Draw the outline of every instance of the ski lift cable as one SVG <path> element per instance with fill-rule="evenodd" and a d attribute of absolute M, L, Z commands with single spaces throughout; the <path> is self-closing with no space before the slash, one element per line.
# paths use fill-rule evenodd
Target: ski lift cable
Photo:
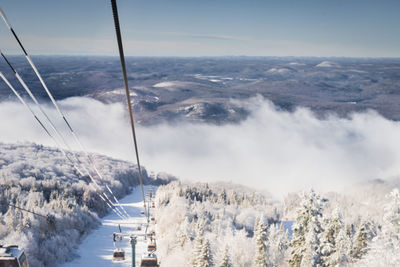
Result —
<path fill-rule="evenodd" d="M 50 99 L 52 103 L 55 107 L 58 113 L 66 124 L 76 142 L 85 155 L 89 160 L 90 164 L 92 164 L 95 171 L 100 177 L 101 180 L 102 178 L 93 161 L 87 150 L 83 145 L 75 133 L 71 125 L 68 121 L 56 102 L 52 94 L 48 88 L 41 75 L 32 60 L 30 56 L 25 49 L 21 42 L 8 20 L 3 10 L 0 7 L 0 15 L 16 40 L 21 48 L 27 60 L 31 66 L 46 92 Z M 119 202 L 111 190 L 110 191 L 116 201 L 124 212 L 124 213 L 128 214 L 124 208 Z"/>
<path fill-rule="evenodd" d="M 20 101 L 31 113 L 34 117 L 36 121 L 37 121 L 47 134 L 55 142 L 56 146 L 60 148 L 60 150 L 63 154 L 65 156 L 71 161 L 72 161 L 63 148 L 62 150 L 62 148 L 57 140 L 48 130 L 41 121 L 32 109 L 20 95 L 15 89 L 9 82 L 6 78 L 2 72 L 0 72 L 0 76 L 7 85 L 17 97 Z M 73 164 L 73 167 L 77 170 L 80 175 L 84 176 L 80 169 L 75 166 L 75 164 Z"/>
<path fill-rule="evenodd" d="M 57 140 L 54 137 L 48 130 L 41 121 L 32 109 L 29 104 L 26 103 L 26 102 L 15 89 L 9 82 L 3 74 L 4 73 L 0 72 L 0 76 L 3 80 L 13 92 L 22 103 L 31 113 L 42 128 L 47 134 L 55 143 L 62 153 L 71 163 L 76 171 L 83 177 L 84 175 L 80 169 L 75 165 L 73 161 L 68 155 L 65 150 L 61 147 Z M 98 193 L 96 189 L 95 190 L 96 194 L 120 217 L 123 218 L 120 213 L 116 212 L 114 208 Z M 95 185 L 101 189 L 97 183 L 93 180 L 92 181 Z M 109 201 L 111 203 L 112 203 L 110 199 Z"/>
<path fill-rule="evenodd" d="M 0 201 L 0 205 L 7 205 L 7 206 L 27 212 L 39 217 L 41 217 L 47 220 L 49 219 L 50 214 L 46 215 L 40 214 L 36 212 L 20 207 L 13 204 L 9 202 L 5 201 Z M 89 232 L 87 231 L 89 230 L 74 226 L 68 223 L 60 221 L 57 222 L 75 229 L 82 232 Z M 56 222 L 58 221 L 54 221 Z"/>
<path fill-rule="evenodd" d="M 23 80 L 19 74 L 11 64 L 5 55 L 0 51 L 0 55 L 4 58 L 8 65 L 14 73 L 16 77 L 25 90 L 42 113 L 50 124 L 51 127 L 56 134 L 58 138 L 60 138 L 65 146 L 71 151 L 73 150 L 70 147 L 67 143 L 65 139 L 57 129 L 52 121 L 44 110 L 41 105 Z M 94 183 L 100 188 L 100 187 L 88 170 L 85 166 L 85 165 L 81 163 L 79 159 L 75 153 L 71 152 L 77 162 L 82 164 L 82 167 L 87 174 Z M 51 136 L 55 141 L 58 148 L 62 149 L 64 155 L 67 155 L 62 147 L 55 137 Z M 104 192 L 102 192 L 110 203 L 112 203 L 112 202 Z M 76 167 L 72 159 L 68 158 L 75 167 L 76 169 Z M 113 195 L 111 190 L 107 185 L 107 188 L 111 194 L 112 195 Z M 80 172 L 79 170 L 80 174 L 82 174 L 81 170 Z M 122 215 L 121 211 L 119 215 Z M 117 206 L 115 208 L 118 210 Z M 38 117 L 35 114 L 36 118 Z M 39 123 L 43 124 L 42 122 Z M 47 128 L 46 131 L 48 132 Z"/>
<path fill-rule="evenodd" d="M 31 113 L 35 119 L 46 133 L 55 143 L 62 153 L 71 163 L 76 171 L 83 177 L 84 175 L 80 169 L 76 166 L 74 162 L 69 156 L 59 143 L 55 137 L 51 134 L 35 113 L 30 106 L 20 95 L 10 83 L 7 79 L 2 72 L 0 72 L 0 76 L 7 85 L 17 97 L 20 101 Z M 96 190 L 96 191 L 95 191 L 102 200 L 106 202 L 106 203 L 119 217 L 124 218 L 120 212 L 119 213 L 114 210 L 115 208 L 111 207 L 111 206 Z M 92 176 L 91 178 L 92 182 L 99 188 L 101 189 L 97 182 L 93 180 Z M 111 203 L 112 203 L 110 199 L 109 201 Z"/>
<path fill-rule="evenodd" d="M 111 0 L 114 21 L 119 52 L 122 71 L 123 75 L 126 97 L 129 113 L 130 122 L 134 144 L 139 175 L 139 178 L 141 189 L 145 212 L 148 217 L 143 186 L 143 181 L 141 167 L 139 157 L 137 142 L 135 129 L 134 124 L 133 113 L 128 82 L 124 54 L 122 40 L 118 15 L 118 11 L 117 7 L 116 0 Z"/>
<path fill-rule="evenodd" d="M 67 144 L 64 138 L 56 128 L 55 126 L 46 113 L 42 108 L 35 96 L 34 96 L 29 88 L 23 80 L 19 74 L 14 68 L 9 61 L 2 51 L 0 49 L 0 53 L 3 58 L 11 69 L 19 82 L 28 94 L 33 101 L 37 106 L 41 112 L 45 117 L 50 124 L 51 127 L 56 134 L 58 138 L 60 138 L 68 150 L 71 150 L 70 146 Z"/>

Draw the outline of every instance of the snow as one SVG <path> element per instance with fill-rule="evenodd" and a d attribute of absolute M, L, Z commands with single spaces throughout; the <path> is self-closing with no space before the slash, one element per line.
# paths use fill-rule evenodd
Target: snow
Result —
<path fill-rule="evenodd" d="M 163 88 L 167 90 L 172 91 L 176 90 L 178 88 L 184 88 L 189 86 L 193 84 L 194 83 L 189 82 L 177 81 L 167 81 L 163 82 L 157 83 L 152 86 L 155 88 Z"/>
<path fill-rule="evenodd" d="M 335 62 L 328 61 L 324 61 L 315 66 L 318 67 L 339 67 L 339 64 Z"/>
<path fill-rule="evenodd" d="M 76 252 L 80 256 L 73 261 L 60 265 L 63 267 L 88 266 L 94 266 L 98 267 L 105 266 L 131 266 L 131 247 L 128 239 L 124 239 L 123 241 L 117 241 L 116 246 L 118 248 L 122 248 L 125 252 L 125 261 L 112 262 L 112 255 L 115 248 L 112 240 L 114 232 L 119 232 L 118 225 L 119 223 L 124 234 L 145 234 L 145 225 L 146 220 L 144 216 L 139 214 L 143 206 L 140 188 L 139 186 L 134 188 L 131 194 L 120 200 L 121 206 L 123 206 L 131 217 L 130 219 L 121 219 L 113 212 L 103 218 L 102 221 L 101 226 L 86 237 Z M 143 237 L 138 237 L 136 247 L 136 266 L 139 266 L 141 257 L 146 250 L 147 242 Z M 136 231 L 136 226 L 139 224 L 143 224 L 141 231 Z M 144 186 L 146 192 L 151 186 Z M 131 226 L 133 222 L 135 225 Z"/>
<path fill-rule="evenodd" d="M 178 84 L 175 82 L 162 82 L 158 83 L 152 86 L 158 88 L 168 87 L 172 87 Z"/>
<path fill-rule="evenodd" d="M 290 72 L 290 70 L 286 68 L 272 68 L 267 71 L 268 73 L 279 74 L 285 74 L 289 72 Z"/>

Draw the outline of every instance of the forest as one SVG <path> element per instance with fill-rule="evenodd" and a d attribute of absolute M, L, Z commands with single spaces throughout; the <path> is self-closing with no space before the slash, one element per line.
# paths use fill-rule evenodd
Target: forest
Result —
<path fill-rule="evenodd" d="M 156 218 L 162 266 L 189 266 L 202 267 L 253 266 L 257 267 L 274 266 L 400 266 L 400 256 L 397 252 L 400 248 L 400 194 L 398 189 L 378 183 L 358 185 L 353 188 L 351 193 L 327 193 L 322 195 L 312 189 L 305 192 L 289 194 L 283 201 L 274 200 L 264 193 L 241 186 L 235 186 L 231 184 L 210 184 L 206 183 L 188 184 L 174 182 L 158 188 Z M 362 192 L 369 195 L 370 202 L 366 205 L 365 196 Z M 364 213 L 367 205 L 370 209 Z"/>

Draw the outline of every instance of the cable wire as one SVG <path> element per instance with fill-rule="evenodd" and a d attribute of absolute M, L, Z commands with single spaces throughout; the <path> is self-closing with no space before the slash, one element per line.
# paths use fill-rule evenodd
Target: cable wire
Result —
<path fill-rule="evenodd" d="M 101 175 L 94 163 L 91 157 L 75 133 L 71 125 L 68 121 L 66 117 L 61 110 L 58 105 L 43 79 L 37 68 L 18 37 L 8 20 L 3 10 L 0 7 L 0 15 L 3 19 L 6 25 L 9 29 L 21 48 L 27 60 L 37 76 L 46 92 L 50 99 L 52 103 L 55 107 L 58 113 L 66 124 L 72 135 L 74 139 L 87 158 L 88 158 L 90 163 L 101 180 L 103 180 Z M 129 217 L 130 217 L 124 208 L 119 202 L 112 191 L 108 187 L 108 190 L 115 200 L 123 212 Z"/>
<path fill-rule="evenodd" d="M 146 204 L 143 186 L 143 181 L 141 167 L 139 157 L 137 142 L 134 123 L 132 106 L 131 101 L 126 69 L 125 59 L 124 54 L 122 40 L 118 15 L 118 11 L 117 7 L 116 0 L 111 0 L 114 21 L 117 40 L 123 76 L 126 96 L 129 113 L 130 122 L 134 144 L 139 175 L 139 179 L 141 187 L 142 194 L 145 212 L 149 222 L 149 215 L 146 209 Z"/>
<path fill-rule="evenodd" d="M 19 74 L 11 64 L 7 58 L 2 52 L 0 49 L 0 52 L 1 55 L 7 63 L 8 65 L 14 73 L 16 77 L 25 90 L 39 109 L 43 115 L 47 120 L 50 124 L 51 128 L 56 132 L 57 137 L 61 139 L 66 148 L 72 151 L 71 147 L 69 146 L 64 138 L 61 134 L 57 129 L 52 121 L 44 110 L 41 105 L 23 80 Z M 100 187 L 94 179 L 87 168 L 81 162 L 74 152 L 72 154 L 77 162 L 82 164 L 82 166 L 84 170 L 93 182 L 100 188 Z M 112 202 L 104 192 L 102 192 L 106 198 L 111 204 Z M 111 190 L 107 185 L 107 188 L 111 194 L 112 195 L 113 195 Z M 55 143 L 61 148 L 60 144 L 57 142 Z M 118 210 L 117 206 L 115 209 Z M 123 214 L 120 211 L 121 215 Z M 54 136 L 53 139 L 55 139 Z M 71 162 L 74 164 L 72 161 Z"/>
<path fill-rule="evenodd" d="M 74 162 L 69 156 L 65 150 L 62 147 L 54 136 L 50 133 L 46 127 L 41 121 L 33 110 L 30 106 L 20 95 L 10 83 L 3 74 L 4 73 L 0 72 L 0 76 L 3 80 L 17 97 L 24 106 L 28 109 L 35 119 L 40 125 L 42 128 L 53 141 L 60 150 L 65 157 L 70 161 L 76 171 L 83 177 L 84 175 L 82 171 L 76 166 Z M 104 201 L 105 201 L 108 206 L 120 217 L 124 220 L 124 216 L 121 213 L 121 212 L 111 206 L 96 190 L 96 194 Z M 90 177 L 92 182 L 101 190 L 101 188 L 89 173 L 89 177 Z M 112 201 L 105 195 L 110 203 L 112 204 Z"/>
<path fill-rule="evenodd" d="M 10 203 L 11 202 L 4 201 L 0 201 L 0 205 L 4 205 L 7 206 L 24 211 L 28 213 L 30 213 L 36 216 L 44 218 L 48 223 L 49 221 L 53 215 L 49 214 L 45 215 L 37 213 L 33 211 L 20 207 Z M 83 232 L 88 232 L 88 230 L 75 226 L 74 226 L 62 221 L 58 221 L 58 223 L 60 223 L 75 229 L 76 230 Z M 54 216 L 54 223 L 56 223 L 57 222 Z"/>

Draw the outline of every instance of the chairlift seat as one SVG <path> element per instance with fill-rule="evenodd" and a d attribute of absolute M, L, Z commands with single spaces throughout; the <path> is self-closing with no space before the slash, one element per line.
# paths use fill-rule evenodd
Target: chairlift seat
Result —
<path fill-rule="evenodd" d="M 147 248 L 148 252 L 152 252 L 156 251 L 157 247 L 156 249 L 156 244 L 155 243 L 152 243 L 148 244 Z"/>
<path fill-rule="evenodd" d="M 1 246 L 0 249 L 0 267 L 29 267 L 29 264 L 23 249 L 19 249 L 18 246 L 13 245 L 11 246 Z"/>
<path fill-rule="evenodd" d="M 124 250 L 120 249 L 116 249 L 115 251 L 114 249 L 113 256 L 113 261 L 121 261 L 125 260 L 125 254 Z"/>
<path fill-rule="evenodd" d="M 146 254 L 142 257 L 140 267 L 159 267 L 159 266 L 158 262 L 157 257 L 154 253 L 149 253 L 147 254 Z"/>

